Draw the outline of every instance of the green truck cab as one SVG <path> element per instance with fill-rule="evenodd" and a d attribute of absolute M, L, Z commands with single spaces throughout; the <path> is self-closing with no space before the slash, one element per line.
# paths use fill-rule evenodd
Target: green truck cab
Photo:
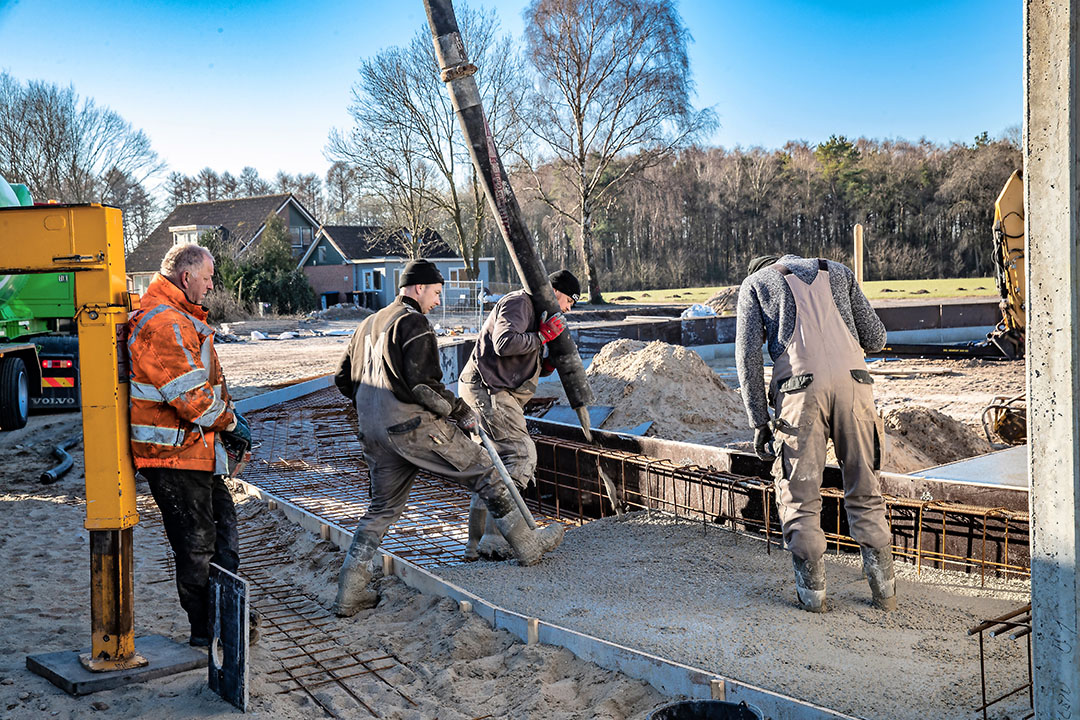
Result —
<path fill-rule="evenodd" d="M 0 275 L 0 431 L 25 427 L 30 411 L 75 410 L 80 408 L 78 339 L 74 321 L 74 278 L 71 273 Z M 10 185 L 0 176 L 0 213 L 7 207 L 22 207 L 34 204 L 23 185 Z"/>

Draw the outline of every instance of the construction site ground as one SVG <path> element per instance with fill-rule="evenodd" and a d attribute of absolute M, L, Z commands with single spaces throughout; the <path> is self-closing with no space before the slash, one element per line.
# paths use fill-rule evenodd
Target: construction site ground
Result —
<path fill-rule="evenodd" d="M 985 591 L 954 575 L 901 573 L 901 611 L 884 619 L 865 604 L 866 586 L 848 559 L 830 560 L 830 582 L 838 605 L 832 613 L 812 617 L 793 608 L 786 553 L 769 554 L 727 532 L 665 521 L 607 521 L 572 530 L 552 561 L 534 569 L 490 565 L 450 570 L 459 584 L 485 584 L 494 573 L 503 585 L 490 584 L 493 601 L 564 624 L 629 644 L 643 627 L 661 640 L 653 652 L 714 671 L 866 718 L 971 717 L 978 691 L 978 645 L 965 632 L 972 624 L 1028 602 L 1023 582 Z M 368 717 L 356 694 L 384 717 L 434 717 L 641 718 L 666 699 L 642 683 L 577 660 L 566 650 L 520 644 L 446 602 L 416 594 L 396 581 L 383 580 L 384 603 L 350 621 L 329 618 L 328 632 L 340 643 L 366 657 L 389 657 L 386 681 L 357 679 L 351 692 L 332 684 L 318 691 L 319 700 L 337 714 Z M 74 448 L 75 468 L 54 486 L 38 484 L 52 444 L 79 430 L 79 414 L 34 416 L 26 429 L 0 434 L 0 509 L 5 527 L 0 546 L 9 581 L 1 592 L 6 619 L 0 673 L 0 715 L 7 717 L 82 717 L 94 709 L 124 718 L 159 712 L 178 717 L 231 717 L 234 712 L 206 688 L 205 670 L 73 699 L 24 668 L 26 654 L 85 647 L 89 642 L 87 533 L 84 529 L 82 446 Z M 877 375 L 876 395 L 881 409 L 918 405 L 942 412 L 971 428 L 989 398 L 1022 391 L 1024 364 L 963 360 L 908 360 L 888 363 L 889 373 Z M 322 335 L 283 340 L 247 341 L 217 346 L 231 389 L 240 398 L 333 371 L 349 337 Z M 242 536 L 268 532 L 285 539 L 288 559 L 275 573 L 329 608 L 340 552 L 249 497 L 240 499 Z M 136 635 L 161 633 L 183 641 L 188 633 L 165 562 L 169 549 L 150 513 L 136 531 Z M 279 679 L 282 665 L 269 638 L 254 651 L 252 671 L 252 709 L 261 717 L 314 717 L 324 713 L 312 697 L 290 691 Z M 1026 661 L 1021 644 L 999 638 L 991 651 L 991 670 L 1004 691 L 1026 680 Z M 598 592 L 577 600 L 564 589 L 575 584 L 580 570 Z M 1022 717 L 1026 693 L 992 717 Z M 317 330 L 353 328 L 355 320 L 322 321 Z M 907 676 L 915 668 L 936 679 L 930 688 Z M 257 320 L 267 334 L 290 330 Z M 555 580 L 564 583 L 558 603 L 551 600 Z M 234 335 L 259 326 L 231 326 Z"/>

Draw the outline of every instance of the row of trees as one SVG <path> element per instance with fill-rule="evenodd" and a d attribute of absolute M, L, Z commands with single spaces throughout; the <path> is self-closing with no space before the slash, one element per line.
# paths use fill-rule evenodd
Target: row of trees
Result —
<path fill-rule="evenodd" d="M 780 150 L 703 148 L 699 141 L 716 126 L 713 112 L 691 107 L 692 79 L 686 55 L 688 35 L 671 0 L 534 0 L 526 7 L 523 52 L 498 35 L 495 16 L 462 8 L 457 17 L 468 56 L 479 67 L 478 84 L 494 142 L 510 166 L 517 196 L 547 264 L 573 268 L 583 279 L 594 302 L 604 287 L 632 289 L 739 282 L 749 259 L 769 251 L 824 256 L 850 262 L 851 228 L 859 221 L 868 229 L 867 270 L 872 279 L 991 274 L 993 200 L 1010 173 L 1021 164 L 1018 130 L 992 141 L 985 132 L 970 145 L 832 138 L 822 143 L 790 142 Z M 351 132 L 333 131 L 327 152 L 354 171 L 363 191 L 375 195 L 393 223 L 419 232 L 432 226 L 455 238 L 471 272 L 480 253 L 497 255 L 501 279 L 515 280 L 512 264 L 490 224 L 446 93 L 435 73 L 430 32 L 422 27 L 408 46 L 388 49 L 364 63 L 353 91 Z"/>
<path fill-rule="evenodd" d="M 779 150 L 691 148 L 635 177 L 597 213 L 595 237 L 599 275 L 607 288 L 636 289 L 734 284 L 742 281 L 748 261 L 757 255 L 789 252 L 805 256 L 822 256 L 848 263 L 852 261 L 852 228 L 857 222 L 865 225 L 865 269 L 869 280 L 992 275 L 994 201 L 1013 170 L 1022 166 L 1019 133 L 1015 130 L 994 141 L 982 134 L 971 145 L 897 141 L 849 140 L 839 135 L 817 145 L 792 141 Z M 535 228 L 538 245 L 549 264 L 578 267 L 582 261 L 571 238 L 572 228 L 537 198 L 525 203 L 528 227 Z"/>
<path fill-rule="evenodd" d="M 493 142 L 510 169 L 515 190 L 546 262 L 578 271 L 595 301 L 603 288 L 636 288 L 736 282 L 748 258 L 774 249 L 848 260 L 851 225 L 866 224 L 870 277 L 984 274 L 990 271 L 989 225 L 995 193 L 1020 160 L 1017 132 L 992 141 L 985 133 L 970 146 L 831 138 L 823 143 L 790 142 L 782 150 L 705 148 L 700 141 L 716 126 L 713 113 L 691 106 L 693 85 L 686 51 L 688 36 L 672 0 L 533 0 L 526 9 L 523 43 L 501 33 L 495 14 L 457 5 L 461 34 L 476 75 Z M 179 204 L 292 191 L 319 220 L 329 224 L 381 225 L 405 239 L 405 253 L 423 253 L 419 240 L 435 230 L 457 248 L 475 278 L 480 255 L 499 257 L 499 279 L 513 280 L 513 271 L 494 226 L 436 64 L 429 30 L 422 26 L 408 45 L 385 49 L 362 63 L 350 107 L 353 127 L 330 132 L 326 153 L 335 162 L 326 175 L 279 173 L 270 181 L 248 166 L 237 175 L 206 168 L 192 176 L 172 172 L 161 186 L 165 203 L 156 206 L 145 184 L 164 171 L 146 137 L 115 114 L 56 85 L 25 83 L 0 73 L 0 173 L 10 181 L 27 183 L 35 195 L 68 201 L 101 200 L 122 206 L 131 242 L 147 236 L 168 209 Z"/>
<path fill-rule="evenodd" d="M 10 182 L 26 184 L 36 199 L 77 203 L 94 201 L 117 205 L 125 209 L 125 241 L 129 250 L 152 231 L 158 219 L 153 199 L 145 184 L 164 168 L 144 131 L 135 129 L 114 111 L 96 105 L 92 99 L 82 98 L 71 88 L 38 81 L 21 82 L 5 71 L 0 76 L 0 175 Z"/>

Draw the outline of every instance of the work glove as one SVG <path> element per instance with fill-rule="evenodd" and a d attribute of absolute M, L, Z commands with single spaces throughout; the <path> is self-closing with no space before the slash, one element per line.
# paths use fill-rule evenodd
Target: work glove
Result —
<path fill-rule="evenodd" d="M 235 427 L 228 432 L 245 441 L 248 445 L 250 447 L 252 443 L 252 439 L 250 427 L 245 418 L 240 414 L 235 412 Z"/>
<path fill-rule="evenodd" d="M 541 371 L 540 373 L 541 377 L 546 377 L 552 374 L 556 369 L 556 367 L 552 361 L 550 355 L 548 348 L 544 345 L 542 346 L 541 359 Z"/>
<path fill-rule="evenodd" d="M 470 407 L 464 403 L 460 403 L 459 407 L 452 413 L 451 418 L 460 429 L 467 434 L 476 434 L 477 430 L 478 420 L 476 415 Z"/>
<path fill-rule="evenodd" d="M 776 455 L 773 449 L 774 436 L 769 422 L 755 427 L 754 446 L 755 452 L 759 458 L 764 461 L 772 461 L 776 459 Z"/>
<path fill-rule="evenodd" d="M 566 328 L 566 324 L 562 313 L 556 313 L 548 319 L 546 311 L 542 316 L 539 331 L 543 345 L 547 343 L 559 336 Z"/>

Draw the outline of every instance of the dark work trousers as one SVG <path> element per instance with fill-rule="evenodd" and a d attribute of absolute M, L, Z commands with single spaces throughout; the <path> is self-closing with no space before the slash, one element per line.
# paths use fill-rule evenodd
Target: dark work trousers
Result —
<path fill-rule="evenodd" d="M 239 566 L 237 521 L 232 498 L 222 478 L 209 472 L 160 468 L 145 468 L 139 471 L 148 480 L 152 494 L 161 512 L 166 534 L 174 554 L 176 570 L 176 581 L 180 604 L 188 614 L 192 636 L 209 637 L 208 606 L 208 584 L 209 566 L 212 562 L 235 574 Z"/>

